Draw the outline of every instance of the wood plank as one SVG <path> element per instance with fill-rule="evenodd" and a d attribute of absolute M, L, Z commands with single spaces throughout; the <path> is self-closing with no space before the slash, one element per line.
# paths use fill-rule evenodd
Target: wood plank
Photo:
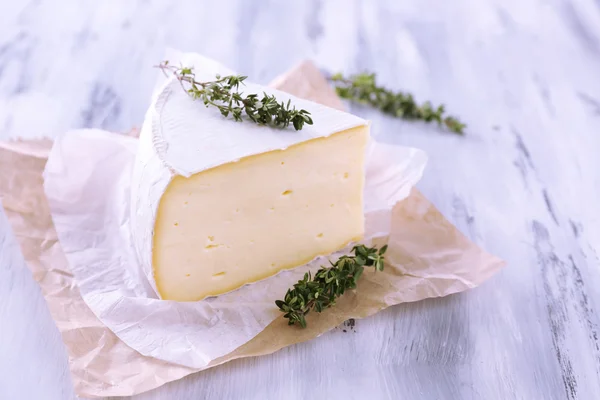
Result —
<path fill-rule="evenodd" d="M 430 153 L 430 164 L 419 187 L 464 233 L 488 250 L 508 260 L 508 268 L 481 287 L 464 294 L 395 307 L 357 323 L 353 330 L 343 326 L 313 341 L 290 347 L 270 356 L 241 360 L 169 384 L 136 399 L 191 398 L 315 398 L 530 399 L 600 399 L 600 316 L 600 210 L 600 73 L 600 7 L 593 1 L 441 0 L 383 1 L 270 1 L 267 6 L 245 1 L 110 1 L 86 3 L 64 0 L 59 9 L 54 2 L 43 0 L 6 3 L 0 22 L 0 138 L 54 136 L 70 128 L 87 126 L 126 131 L 142 122 L 156 71 L 149 67 L 160 60 L 166 45 L 201 52 L 231 65 L 264 83 L 307 56 L 329 71 L 374 71 L 385 86 L 412 91 L 416 98 L 441 103 L 468 123 L 467 136 L 457 137 L 427 126 L 395 120 L 359 106 L 351 111 L 371 119 L 379 140 L 419 147 Z M 62 399 L 72 397 L 64 349 L 38 289 L 23 264 L 4 217 L 0 218 L 0 397 Z"/>

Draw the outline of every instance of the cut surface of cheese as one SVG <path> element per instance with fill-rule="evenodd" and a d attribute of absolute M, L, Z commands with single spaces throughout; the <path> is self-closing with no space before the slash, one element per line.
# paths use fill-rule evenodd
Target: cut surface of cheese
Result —
<path fill-rule="evenodd" d="M 192 301 L 226 293 L 246 284 L 272 276 L 281 270 L 300 266 L 320 255 L 327 255 L 360 238 L 363 233 L 363 203 L 364 165 L 370 125 L 362 118 L 246 81 L 243 93 L 266 93 L 311 113 L 314 124 L 305 126 L 299 131 L 262 126 L 247 120 L 239 122 L 223 117 L 217 109 L 190 98 L 176 78 L 165 79 L 154 95 L 140 133 L 139 147 L 132 175 L 130 232 L 138 262 L 150 285 L 162 299 Z M 207 81 L 233 72 L 214 61 L 195 54 L 184 54 L 180 60 L 169 60 L 176 64 L 193 67 L 197 80 Z"/>
<path fill-rule="evenodd" d="M 162 298 L 183 301 L 199 300 L 208 296 L 225 293 L 252 282 L 271 276 L 282 270 L 306 264 L 317 256 L 330 254 L 361 238 L 364 231 L 363 208 L 364 162 L 369 129 L 363 126 L 298 144 L 283 150 L 278 150 L 252 156 L 195 174 L 188 178 L 179 176 L 173 179 L 167 188 L 159 205 L 155 224 L 153 263 L 157 288 Z"/>

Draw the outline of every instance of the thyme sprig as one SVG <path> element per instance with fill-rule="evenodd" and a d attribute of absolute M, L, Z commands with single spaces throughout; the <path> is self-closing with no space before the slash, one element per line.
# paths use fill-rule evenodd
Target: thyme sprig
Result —
<path fill-rule="evenodd" d="M 243 121 L 243 113 L 252 121 L 260 125 L 267 125 L 279 128 L 286 128 L 291 124 L 297 130 L 301 130 L 305 124 L 312 125 L 313 121 L 309 112 L 303 109 L 299 110 L 289 102 L 279 102 L 274 95 L 269 95 L 264 92 L 262 96 L 255 94 L 244 95 L 237 91 L 247 78 L 246 76 L 236 75 L 223 76 L 217 75 L 214 81 L 203 82 L 197 81 L 193 68 L 171 65 L 168 61 L 164 61 L 157 66 L 167 75 L 171 73 L 180 81 L 183 88 L 193 99 L 200 99 L 207 107 L 212 106 L 217 108 L 224 117 L 232 116 L 235 121 Z"/>
<path fill-rule="evenodd" d="M 379 109 L 383 112 L 392 116 L 412 120 L 421 120 L 428 123 L 435 122 L 440 126 L 444 126 L 450 131 L 457 134 L 463 134 L 466 125 L 453 116 L 446 116 L 444 104 L 435 107 L 428 101 L 420 105 L 416 102 L 411 94 L 403 92 L 394 92 L 376 84 L 376 76 L 372 73 L 364 73 L 358 74 L 345 78 L 342 74 L 338 73 L 329 78 L 335 88 L 338 95 L 343 98 L 360 103 L 369 105 Z"/>
<path fill-rule="evenodd" d="M 305 315 L 312 310 L 319 312 L 334 305 L 337 298 L 343 295 L 345 291 L 356 288 L 357 282 L 366 267 L 374 267 L 375 271 L 382 271 L 384 267 L 384 254 L 387 249 L 387 244 L 379 250 L 375 247 L 370 248 L 363 245 L 357 245 L 352 250 L 353 255 L 341 257 L 329 267 L 321 267 L 312 277 L 310 272 L 306 273 L 303 278 L 294 284 L 293 288 L 288 290 L 283 300 L 276 300 L 276 305 L 288 320 L 289 326 L 298 323 L 303 329 L 307 325 Z"/>

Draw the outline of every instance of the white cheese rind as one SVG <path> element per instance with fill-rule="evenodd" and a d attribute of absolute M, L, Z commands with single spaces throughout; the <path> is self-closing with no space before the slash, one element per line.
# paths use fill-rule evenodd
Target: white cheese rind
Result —
<path fill-rule="evenodd" d="M 353 115 L 312 102 L 297 98 L 284 92 L 247 82 L 240 90 L 244 93 L 251 93 L 275 95 L 278 100 L 285 103 L 289 100 L 298 109 L 307 109 L 311 114 L 314 124 L 304 126 L 302 130 L 296 132 L 291 126 L 286 129 L 280 129 L 263 126 L 248 121 L 237 122 L 230 118 L 226 118 L 214 107 L 207 107 L 199 100 L 194 101 L 182 88 L 178 80 L 172 78 L 167 81 L 157 97 L 154 107 L 155 111 L 152 115 L 152 139 L 159 157 L 176 173 L 183 176 L 188 176 L 219 165 L 252 155 L 285 148 L 315 138 L 328 136 L 334 133 L 362 125 L 367 125 L 367 121 Z M 196 70 L 196 80 L 201 81 L 215 80 L 216 71 L 207 71 L 200 62 Z"/>
<path fill-rule="evenodd" d="M 367 121 L 347 113 L 320 105 L 264 86 L 248 83 L 240 89 L 245 93 L 264 93 L 273 94 L 281 101 L 290 101 L 299 109 L 305 109 L 311 113 L 314 125 L 305 125 L 301 131 L 296 131 L 291 127 L 282 130 L 258 125 L 248 121 L 236 122 L 223 116 L 213 107 L 205 107 L 202 102 L 190 98 L 175 78 L 168 78 L 157 92 L 147 113 L 140 135 L 140 144 L 133 172 L 131 195 L 131 235 L 140 266 L 157 294 L 152 262 L 152 249 L 155 219 L 160 200 L 170 181 L 177 175 L 188 177 L 196 173 L 249 156 L 281 149 L 319 137 L 323 137 L 358 126 L 367 126 Z M 225 75 L 234 73 L 212 60 L 193 54 L 186 54 L 180 59 L 183 66 L 193 66 L 197 81 L 213 81 L 216 74 Z"/>

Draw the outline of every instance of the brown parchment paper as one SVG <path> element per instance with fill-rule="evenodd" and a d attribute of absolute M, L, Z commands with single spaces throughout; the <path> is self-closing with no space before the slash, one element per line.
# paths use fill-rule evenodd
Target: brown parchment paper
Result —
<path fill-rule="evenodd" d="M 42 174 L 52 142 L 47 139 L 0 143 L 0 200 L 34 278 L 40 285 L 51 313 L 66 345 L 75 390 L 78 395 L 88 397 L 119 396 L 132 395 L 147 391 L 197 371 L 141 355 L 123 343 L 98 320 L 83 301 L 57 239 L 44 193 Z M 503 261 L 485 252 L 465 237 L 416 189 L 409 197 L 395 206 L 387 258 L 402 266 L 403 270 L 388 268 L 381 274 L 364 274 L 356 291 L 347 293 L 334 307 L 320 314 L 310 313 L 308 329 L 289 328 L 283 318 L 277 319 L 257 336 L 231 353 L 211 363 L 212 367 L 237 358 L 269 354 L 286 346 L 315 338 L 351 318 L 364 318 L 392 305 L 453 294 L 479 285 L 504 265 Z M 274 80 L 272 86 L 290 93 L 340 109 L 343 104 L 311 61 L 303 63 Z"/>

